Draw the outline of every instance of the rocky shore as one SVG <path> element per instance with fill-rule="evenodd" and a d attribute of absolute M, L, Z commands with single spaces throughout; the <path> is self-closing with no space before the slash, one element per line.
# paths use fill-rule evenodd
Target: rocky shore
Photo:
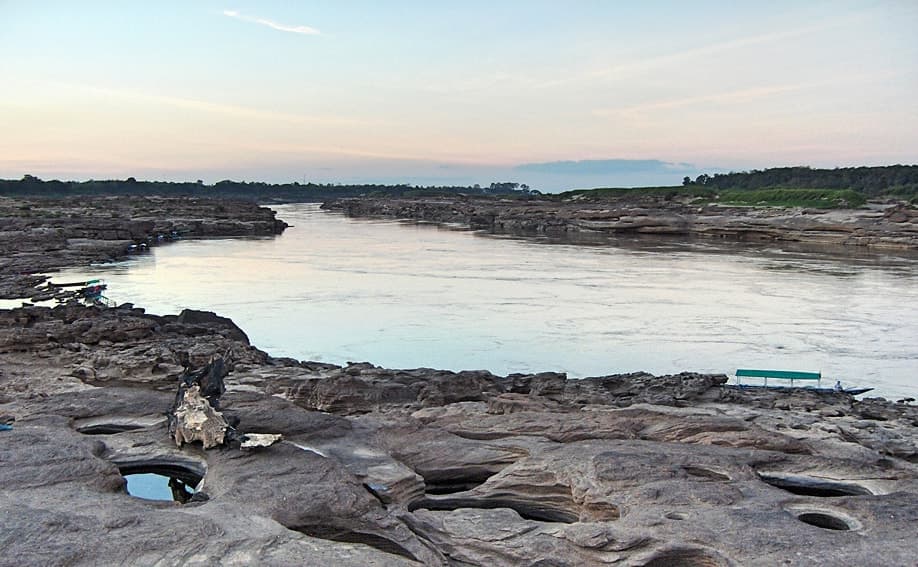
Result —
<path fill-rule="evenodd" d="M 557 373 L 498 376 L 483 370 L 386 369 L 360 362 L 343 366 L 274 358 L 249 344 L 246 334 L 228 319 L 195 310 L 160 317 L 130 305 L 105 308 L 71 304 L 0 310 L 0 425 L 0 565 L 279 565 L 302 564 L 355 565 L 901 565 L 914 563 L 914 527 L 918 521 L 918 406 L 831 392 L 736 389 L 725 384 L 727 376 L 687 373 L 659 377 L 641 373 L 571 380 Z M 281 434 L 284 440 L 267 447 L 251 448 L 229 443 L 205 450 L 198 442 L 177 445 L 166 418 L 183 374 L 226 360 L 225 388 L 218 409 L 240 434 Z M 200 490 L 184 503 L 144 500 L 126 493 L 124 476 L 139 472 L 164 474 Z M 227 223 L 271 234 L 280 226 L 271 214 L 241 207 Z M 58 263 L 96 261 L 106 252 L 69 252 L 71 235 L 45 251 Z M 147 215 L 153 231 L 176 229 L 185 203 L 162 203 L 162 213 Z M 4 281 L 22 281 L 15 239 L 10 236 L 0 269 Z M 208 204 L 198 210 L 202 234 L 215 229 Z M 20 250 L 30 258 L 42 256 L 30 237 Z M 129 226 L 143 210 L 116 220 Z"/>
<path fill-rule="evenodd" d="M 356 198 L 333 201 L 322 206 L 326 209 L 340 211 L 353 217 L 383 217 L 465 225 L 475 229 L 511 234 L 562 235 L 658 235 L 723 239 L 747 242 L 780 241 L 819 245 L 871 247 L 881 249 L 918 250 L 918 210 L 902 204 L 875 204 L 863 209 L 843 210 L 757 208 L 693 204 L 676 200 L 638 199 L 615 202 L 578 199 L 559 201 L 554 199 L 504 200 L 466 197 L 425 197 L 421 198 Z"/>
<path fill-rule="evenodd" d="M 56 290 L 40 285 L 46 280 L 41 274 L 66 266 L 81 266 L 120 259 L 128 255 L 131 246 L 148 247 L 175 237 L 184 238 L 271 236 L 282 232 L 287 225 L 276 218 L 273 211 L 250 202 L 200 198 L 110 197 L 48 198 L 0 198 L 0 299 L 46 298 Z"/>

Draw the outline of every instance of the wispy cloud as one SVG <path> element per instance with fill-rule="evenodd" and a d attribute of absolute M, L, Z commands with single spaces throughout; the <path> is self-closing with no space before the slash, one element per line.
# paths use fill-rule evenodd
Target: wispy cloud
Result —
<path fill-rule="evenodd" d="M 844 86 L 849 88 L 863 84 L 881 84 L 906 75 L 907 71 L 896 70 L 866 73 L 853 73 L 827 80 L 793 84 L 762 86 L 743 89 L 649 102 L 615 108 L 601 108 L 592 110 L 592 115 L 605 117 L 614 116 L 630 116 L 652 111 L 673 109 L 713 103 L 720 105 L 739 104 L 764 98 L 768 98 L 799 91 L 830 88 L 837 89 Z"/>
<path fill-rule="evenodd" d="M 443 94 L 491 93 L 500 88 L 511 88 L 520 90 L 570 88 L 579 84 L 601 84 L 624 79 L 632 75 L 663 67 L 681 65 L 691 61 L 758 45 L 768 45 L 858 23 L 867 16 L 856 13 L 832 20 L 828 20 L 800 27 L 755 35 L 737 37 L 701 46 L 686 48 L 645 57 L 640 57 L 596 68 L 556 74 L 554 70 L 545 71 L 550 75 L 497 72 L 485 75 L 458 78 L 437 76 L 432 79 L 425 79 L 424 84 L 418 87 L 422 91 Z M 750 97 L 757 93 L 748 93 Z"/>
<path fill-rule="evenodd" d="M 621 108 L 593 110 L 593 114 L 599 116 L 607 116 L 631 114 L 649 111 L 670 109 L 709 103 L 727 104 L 732 103 L 738 103 L 772 96 L 805 88 L 810 85 L 779 85 L 753 88 L 669 100 L 645 103 Z"/>
<path fill-rule="evenodd" d="M 243 14 L 234 10 L 223 10 L 223 15 L 239 20 L 263 25 L 279 31 L 307 35 L 321 35 L 320 30 L 309 26 L 301 25 L 290 25 L 276 22 L 269 19 Z"/>
<path fill-rule="evenodd" d="M 620 78 L 635 72 L 643 72 L 649 69 L 684 63 L 684 61 L 736 50 L 751 46 L 772 44 L 799 37 L 810 36 L 823 31 L 854 24 L 863 20 L 865 16 L 861 14 L 850 14 L 843 17 L 796 28 L 743 37 L 739 37 L 693 48 L 688 48 L 630 61 L 548 80 L 536 85 L 537 88 L 552 88 L 580 82 L 590 82 Z"/>

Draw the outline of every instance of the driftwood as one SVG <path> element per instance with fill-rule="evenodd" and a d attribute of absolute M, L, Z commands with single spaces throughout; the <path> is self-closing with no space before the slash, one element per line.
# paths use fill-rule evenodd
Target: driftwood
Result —
<path fill-rule="evenodd" d="M 223 356 L 218 354 L 214 356 L 208 364 L 199 370 L 193 371 L 187 366 L 180 378 L 180 392 L 183 385 L 188 388 L 194 385 L 198 386 L 201 394 L 211 405 L 215 409 L 219 409 L 219 399 L 225 392 L 224 378 L 230 373 Z"/>
<path fill-rule="evenodd" d="M 169 434 L 180 448 L 185 443 L 200 441 L 205 449 L 231 443 L 243 449 L 251 449 L 267 447 L 283 439 L 281 434 L 239 434 L 235 428 L 238 424 L 238 419 L 229 418 L 220 411 L 220 398 L 226 391 L 224 379 L 230 372 L 223 356 L 215 355 L 207 365 L 198 370 L 192 370 L 187 366 L 180 377 L 179 385 L 174 402 L 168 413 Z"/>
<path fill-rule="evenodd" d="M 205 367 L 196 371 L 186 368 L 180 378 L 179 385 L 174 402 L 168 413 L 169 433 L 179 447 L 186 443 L 200 441 L 206 449 L 221 445 L 227 440 L 227 434 L 234 431 L 219 410 L 219 398 L 225 391 L 224 378 L 229 374 L 222 356 L 216 354 Z"/>

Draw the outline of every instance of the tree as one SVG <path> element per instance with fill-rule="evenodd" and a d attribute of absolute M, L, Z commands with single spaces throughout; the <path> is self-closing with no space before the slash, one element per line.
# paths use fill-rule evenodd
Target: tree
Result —
<path fill-rule="evenodd" d="M 692 184 L 692 181 L 690 177 L 689 176 L 685 176 L 682 182 L 683 186 L 687 186 Z"/>

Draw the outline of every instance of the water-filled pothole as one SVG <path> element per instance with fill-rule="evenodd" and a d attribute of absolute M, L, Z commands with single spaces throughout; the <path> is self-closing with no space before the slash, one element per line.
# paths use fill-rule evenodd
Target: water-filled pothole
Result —
<path fill-rule="evenodd" d="M 832 497 L 849 496 L 872 495 L 872 491 L 862 485 L 852 482 L 845 482 L 801 475 L 789 475 L 781 473 L 765 473 L 761 472 L 757 475 L 765 483 L 798 495 L 820 497 Z"/>
<path fill-rule="evenodd" d="M 803 522 L 823 529 L 841 531 L 847 531 L 852 529 L 847 521 L 839 517 L 821 512 L 805 512 L 797 515 L 797 519 Z"/>
<path fill-rule="evenodd" d="M 126 463 L 117 465 L 126 482 L 126 489 L 129 494 L 135 497 L 148 500 L 174 501 L 182 503 L 186 503 L 194 497 L 203 478 L 203 472 L 196 469 L 189 465 L 170 463 Z"/>

